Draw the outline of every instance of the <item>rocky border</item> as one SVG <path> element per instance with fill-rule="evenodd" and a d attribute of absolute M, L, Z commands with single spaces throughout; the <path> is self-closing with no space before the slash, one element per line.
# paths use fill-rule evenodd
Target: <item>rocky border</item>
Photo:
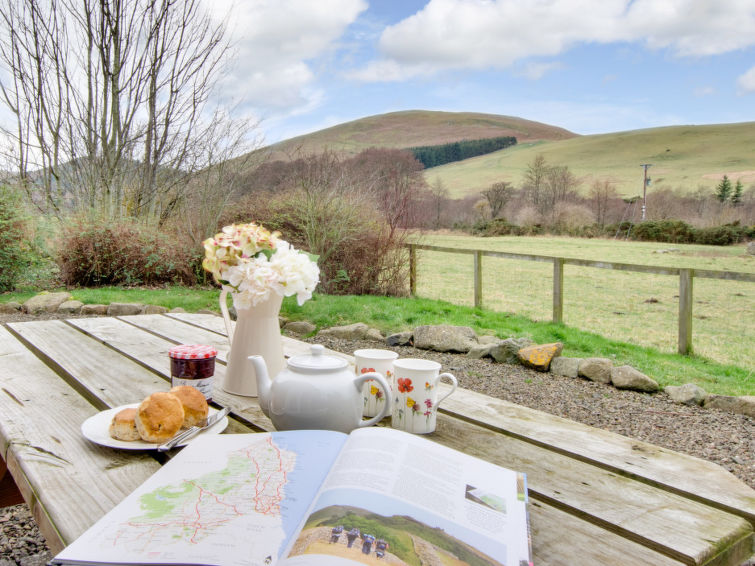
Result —
<path fill-rule="evenodd" d="M 383 341 L 389 346 L 412 345 L 416 348 L 442 352 L 463 353 L 474 359 L 490 358 L 499 363 L 516 363 L 538 371 L 566 377 L 581 378 L 613 386 L 618 389 L 628 389 L 645 393 L 656 393 L 662 388 L 655 380 L 629 365 L 616 366 L 612 360 L 607 358 L 574 358 L 559 356 L 563 348 L 563 343 L 537 344 L 526 338 L 516 338 L 500 339 L 494 336 L 477 336 L 471 327 L 442 325 L 416 327 L 413 331 L 400 332 L 384 338 L 380 332 L 360 322 L 351 325 L 322 329 L 318 335 L 354 340 L 369 339 Z M 755 418 L 755 396 L 729 396 L 710 394 L 695 384 L 689 383 L 679 386 L 666 386 L 663 390 L 676 403 L 718 409 Z M 314 332 L 315 326 L 310 323 L 285 323 L 283 329 L 302 334 Z"/>

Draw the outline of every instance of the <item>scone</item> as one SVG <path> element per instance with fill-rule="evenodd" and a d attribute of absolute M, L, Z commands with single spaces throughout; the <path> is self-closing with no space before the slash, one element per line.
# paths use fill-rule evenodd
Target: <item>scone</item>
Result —
<path fill-rule="evenodd" d="M 123 441 L 135 441 L 141 438 L 136 426 L 135 419 L 137 412 L 137 408 L 125 408 L 115 414 L 109 428 L 109 434 L 112 438 Z"/>
<path fill-rule="evenodd" d="M 184 412 L 183 428 L 188 428 L 192 426 L 203 426 L 206 422 L 209 410 L 208 404 L 203 394 L 197 388 L 186 385 L 173 387 L 169 392 L 178 397 L 182 404 Z"/>
<path fill-rule="evenodd" d="M 181 401 L 173 394 L 166 392 L 156 392 L 144 399 L 138 408 L 135 420 L 137 429 L 142 440 L 153 443 L 162 443 L 173 437 L 183 427 L 184 413 Z"/>

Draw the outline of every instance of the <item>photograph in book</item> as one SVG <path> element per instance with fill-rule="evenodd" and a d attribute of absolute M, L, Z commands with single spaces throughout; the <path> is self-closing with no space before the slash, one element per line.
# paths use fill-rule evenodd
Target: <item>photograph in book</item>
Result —
<path fill-rule="evenodd" d="M 381 560 L 387 564 L 452 564 L 456 566 L 503 566 L 502 562 L 495 560 L 453 534 L 474 538 L 474 532 L 400 501 L 367 496 L 363 493 L 329 493 L 327 499 L 340 499 L 356 495 L 367 508 L 338 505 L 331 505 L 317 511 L 309 517 L 289 555 L 316 554 L 341 557 L 360 564 L 373 564 Z M 501 544 L 496 550 L 498 555 L 505 555 L 505 545 Z M 394 514 L 386 515 L 387 510 L 391 510 Z M 374 512 L 381 508 L 386 511 Z"/>

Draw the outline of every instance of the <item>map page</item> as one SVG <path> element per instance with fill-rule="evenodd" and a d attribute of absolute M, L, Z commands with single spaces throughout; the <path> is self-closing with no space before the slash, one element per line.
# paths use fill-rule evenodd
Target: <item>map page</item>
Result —
<path fill-rule="evenodd" d="M 199 437 L 55 558 L 52 564 L 175 564 L 237 566 L 268 566 L 275 563 L 294 535 L 346 438 L 342 433 L 328 431 L 291 431 L 284 433 L 237 434 Z"/>

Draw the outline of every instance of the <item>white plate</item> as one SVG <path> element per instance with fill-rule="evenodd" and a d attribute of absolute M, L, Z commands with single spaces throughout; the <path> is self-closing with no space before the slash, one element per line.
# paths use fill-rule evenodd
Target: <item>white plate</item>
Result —
<path fill-rule="evenodd" d="M 159 444 L 146 442 L 141 440 L 133 441 L 123 441 L 112 438 L 109 434 L 109 427 L 115 414 L 126 408 L 138 408 L 139 402 L 102 411 L 84 421 L 81 426 L 81 432 L 87 439 L 97 444 L 109 447 L 130 450 L 156 450 Z M 227 415 L 212 426 L 185 442 L 177 446 L 184 446 L 199 436 L 206 434 L 220 434 L 227 426 L 229 421 Z M 216 413 L 217 409 L 209 407 L 209 415 Z"/>

